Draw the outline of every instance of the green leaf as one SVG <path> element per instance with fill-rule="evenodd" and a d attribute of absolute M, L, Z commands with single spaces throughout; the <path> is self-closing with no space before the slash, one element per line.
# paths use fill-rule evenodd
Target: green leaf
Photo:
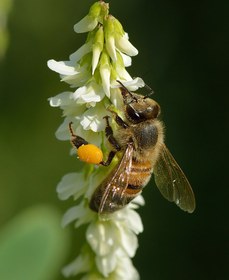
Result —
<path fill-rule="evenodd" d="M 25 211 L 12 220 L 0 233 L 0 279 L 5 280 L 51 280 L 60 273 L 62 264 L 68 250 L 68 233 L 60 227 L 60 216 L 58 212 L 51 207 L 45 206 L 36 206 Z"/>

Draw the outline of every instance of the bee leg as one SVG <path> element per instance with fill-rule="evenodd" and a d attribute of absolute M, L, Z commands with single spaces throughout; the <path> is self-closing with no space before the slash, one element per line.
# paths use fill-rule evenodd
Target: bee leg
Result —
<path fill-rule="evenodd" d="M 106 123 L 105 134 L 108 140 L 113 147 L 114 147 L 115 151 L 120 151 L 121 149 L 121 148 L 117 141 L 113 135 L 113 131 L 110 125 L 108 120 L 109 118 L 109 116 L 105 116 L 104 118 L 106 121 Z"/>
<path fill-rule="evenodd" d="M 115 151 L 111 151 L 108 156 L 108 159 L 105 161 L 100 162 L 101 165 L 106 166 L 110 165 L 110 164 L 116 153 Z"/>
<path fill-rule="evenodd" d="M 125 122 L 124 122 L 122 118 L 114 111 L 112 110 L 108 110 L 115 116 L 115 120 L 117 124 L 123 128 L 127 128 L 130 126 Z"/>
<path fill-rule="evenodd" d="M 73 145 L 74 146 L 78 149 L 80 146 L 88 144 L 88 142 L 84 139 L 81 137 L 74 134 L 72 128 L 72 122 L 70 122 L 69 125 L 69 129 L 72 137 L 71 142 Z"/>
<path fill-rule="evenodd" d="M 129 127 L 129 125 L 123 121 L 121 117 L 119 117 L 117 113 L 113 113 L 115 114 L 115 120 L 117 124 L 123 128 L 125 128 L 125 129 Z"/>
<path fill-rule="evenodd" d="M 109 118 L 109 116 L 105 116 L 104 118 L 106 121 L 106 123 L 105 134 L 108 140 L 113 147 L 114 147 L 115 151 L 110 151 L 107 161 L 104 161 L 100 162 L 101 165 L 106 166 L 110 165 L 110 164 L 116 153 L 116 152 L 120 150 L 121 148 L 117 142 L 113 135 L 113 131 L 110 125 L 108 120 Z"/>

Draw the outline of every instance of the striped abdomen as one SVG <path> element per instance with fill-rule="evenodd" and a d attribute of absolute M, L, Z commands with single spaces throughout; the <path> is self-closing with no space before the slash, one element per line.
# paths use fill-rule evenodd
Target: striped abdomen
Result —
<path fill-rule="evenodd" d="M 128 173 L 123 170 L 119 174 L 118 176 L 115 176 L 118 170 L 119 166 L 117 166 L 105 180 L 98 186 L 93 195 L 90 202 L 90 208 L 96 212 L 107 213 L 111 213 L 116 211 L 122 208 L 126 205 L 132 200 L 139 194 L 140 194 L 143 188 L 148 182 L 151 176 L 152 165 L 150 161 L 140 162 L 142 163 L 137 162 L 133 159 L 130 171 Z"/>
<path fill-rule="evenodd" d="M 128 197 L 129 195 L 130 200 L 134 199 L 141 191 L 146 185 L 150 179 L 151 175 L 152 166 L 150 161 L 141 162 L 137 162 L 133 160 L 132 163 L 131 171 L 130 172 L 128 185 L 125 191 L 125 193 Z"/>

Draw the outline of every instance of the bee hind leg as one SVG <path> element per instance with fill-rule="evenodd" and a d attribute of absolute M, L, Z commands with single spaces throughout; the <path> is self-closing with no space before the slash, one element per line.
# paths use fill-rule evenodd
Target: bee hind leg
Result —
<path fill-rule="evenodd" d="M 80 146 L 88 144 L 88 142 L 86 140 L 81 137 L 74 134 L 72 128 L 72 122 L 70 122 L 69 125 L 69 129 L 72 137 L 71 142 L 73 146 L 74 146 L 78 149 Z"/>

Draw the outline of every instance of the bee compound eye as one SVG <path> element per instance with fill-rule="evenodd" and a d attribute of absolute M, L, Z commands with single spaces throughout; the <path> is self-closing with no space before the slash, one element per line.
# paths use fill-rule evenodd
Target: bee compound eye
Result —
<path fill-rule="evenodd" d="M 152 114 L 154 118 L 155 118 L 159 115 L 160 109 L 158 105 L 154 105 L 156 106 L 153 106 Z"/>
<path fill-rule="evenodd" d="M 127 115 L 132 121 L 137 122 L 141 119 L 141 116 L 137 110 L 130 105 L 129 104 L 126 108 Z"/>
<path fill-rule="evenodd" d="M 101 149 L 96 146 L 92 144 L 86 144 L 81 146 L 80 146 L 77 151 L 78 156 L 81 161 L 91 164 L 99 164 L 103 159 L 103 154 L 101 150 Z"/>

